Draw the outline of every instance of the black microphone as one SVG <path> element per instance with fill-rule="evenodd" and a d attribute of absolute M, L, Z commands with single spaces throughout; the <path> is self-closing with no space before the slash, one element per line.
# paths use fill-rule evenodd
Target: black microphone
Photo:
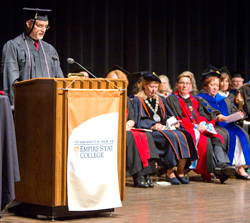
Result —
<path fill-rule="evenodd" d="M 67 63 L 71 64 L 75 64 L 74 63 L 81 67 L 82 69 L 92 76 L 92 77 L 97 78 L 94 74 L 93 74 L 80 64 L 77 62 L 72 58 L 67 58 Z"/>

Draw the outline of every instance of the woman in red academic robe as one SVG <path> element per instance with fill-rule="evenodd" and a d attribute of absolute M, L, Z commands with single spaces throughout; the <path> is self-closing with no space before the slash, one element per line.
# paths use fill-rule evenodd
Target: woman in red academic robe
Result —
<path fill-rule="evenodd" d="M 235 174 L 236 170 L 235 168 L 228 165 L 229 161 L 226 150 L 223 144 L 223 138 L 216 131 L 214 127 L 215 121 L 209 112 L 202 103 L 199 99 L 193 97 L 190 93 L 191 85 L 192 81 L 190 76 L 185 74 L 178 75 L 176 86 L 176 90 L 173 95 L 169 96 L 166 100 L 168 104 L 176 116 L 178 120 L 182 120 L 182 124 L 187 131 L 192 135 L 195 140 L 195 144 L 198 152 L 199 158 L 196 164 L 191 166 L 190 168 L 195 170 L 197 173 L 202 174 L 203 180 L 210 180 L 210 173 L 215 173 L 219 178 L 222 183 L 230 177 L 230 176 Z"/>

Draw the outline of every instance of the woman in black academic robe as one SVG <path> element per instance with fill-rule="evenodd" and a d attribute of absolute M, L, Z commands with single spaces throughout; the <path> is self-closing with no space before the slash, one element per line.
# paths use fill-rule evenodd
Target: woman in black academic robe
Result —
<path fill-rule="evenodd" d="M 195 140 L 195 144 L 199 155 L 199 159 L 196 164 L 191 166 L 190 168 L 194 169 L 198 174 L 202 174 L 203 180 L 211 181 L 211 177 L 210 173 L 215 173 L 219 178 L 222 183 L 226 180 L 232 175 L 234 175 L 236 171 L 235 167 L 228 166 L 229 162 L 226 149 L 223 144 L 223 137 L 214 129 L 215 121 L 211 114 L 202 103 L 198 98 L 194 98 L 190 93 L 191 83 L 191 77 L 183 72 L 177 77 L 176 90 L 173 95 L 169 96 L 166 101 L 176 116 L 178 120 L 182 120 L 182 124 L 187 131 L 191 134 Z"/>
<path fill-rule="evenodd" d="M 126 172 L 133 176 L 134 184 L 137 187 L 141 187 L 145 188 L 154 186 L 152 179 L 150 176 L 156 173 L 155 162 L 159 158 L 154 141 L 150 133 L 141 131 L 137 131 L 136 129 L 133 129 L 135 123 L 134 120 L 134 111 L 132 107 L 131 103 L 129 99 L 127 99 L 127 114 L 126 137 Z"/>
<path fill-rule="evenodd" d="M 155 160 L 159 158 L 156 149 L 154 142 L 151 135 L 149 133 L 141 131 L 134 129 L 135 122 L 134 119 L 134 111 L 130 102 L 129 98 L 127 98 L 127 111 L 126 134 L 126 171 L 128 174 L 133 176 L 134 184 L 137 187 L 146 188 L 150 187 L 154 187 L 154 184 L 150 175 L 155 174 L 156 171 L 155 166 Z M 111 68 L 111 69 L 106 76 L 106 78 L 118 79 L 122 79 L 128 84 L 127 74 L 130 73 L 117 65 Z"/>
<path fill-rule="evenodd" d="M 175 118 L 171 110 L 165 102 L 163 98 L 157 95 L 158 86 L 161 82 L 159 78 L 155 74 L 149 73 L 143 73 L 143 80 L 138 93 L 132 102 L 135 113 L 135 127 L 140 128 L 149 129 L 153 130 L 151 134 L 155 142 L 161 161 L 160 163 L 167 169 L 166 180 L 172 184 L 186 184 L 190 182 L 183 176 L 184 168 L 188 168 L 192 161 L 198 159 L 193 140 L 190 134 L 184 130 L 180 130 L 180 125 Z M 171 117 L 176 120 L 171 123 L 169 119 Z M 177 171 L 175 174 L 173 168 L 177 166 Z M 171 130 L 167 130 L 167 126 L 171 126 Z"/>

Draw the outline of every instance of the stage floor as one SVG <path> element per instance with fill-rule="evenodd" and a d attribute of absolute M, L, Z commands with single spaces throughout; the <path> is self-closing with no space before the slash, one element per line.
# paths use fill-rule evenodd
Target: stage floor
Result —
<path fill-rule="evenodd" d="M 189 185 L 177 185 L 175 186 L 157 185 L 153 188 L 142 189 L 133 187 L 133 183 L 131 177 L 127 178 L 126 185 L 126 192 L 125 201 L 122 202 L 123 208 L 117 208 L 111 214 L 107 213 L 97 216 L 87 216 L 80 218 L 55 219 L 55 221 L 68 223 L 87 222 L 97 222 L 108 223 L 117 222 L 121 223 L 126 222 L 131 223 L 140 222 L 138 223 L 151 222 L 187 222 L 191 223 L 218 222 L 250 222 L 250 181 L 242 180 L 237 180 L 233 177 L 222 184 L 217 179 L 213 179 L 211 183 L 201 181 L 200 176 L 191 172 L 190 177 L 191 181 Z M 35 218 L 17 216 L 6 211 L 3 215 L 2 223 L 14 223 L 47 222 L 52 220 L 39 216 Z M 165 178 L 159 178 L 160 181 Z"/>

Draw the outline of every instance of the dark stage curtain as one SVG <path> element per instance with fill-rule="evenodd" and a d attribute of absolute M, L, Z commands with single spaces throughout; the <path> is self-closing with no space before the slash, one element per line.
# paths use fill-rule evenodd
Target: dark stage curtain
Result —
<path fill-rule="evenodd" d="M 59 54 L 63 71 L 66 77 L 68 72 L 72 72 L 72 65 L 67 64 L 66 59 L 71 57 L 84 66 L 91 67 L 91 71 L 98 77 L 103 77 L 109 69 L 116 63 L 131 72 L 146 70 L 155 71 L 158 75 L 165 74 L 169 77 L 172 87 L 178 75 L 185 70 L 192 71 L 195 75 L 198 86 L 200 88 L 200 74 L 210 63 L 219 68 L 226 65 L 231 72 L 237 69 L 243 70 L 246 74 L 246 80 L 250 80 L 250 54 L 249 27 L 250 1 L 246 0 L 169 0 L 120 0 L 116 1 L 100 0 L 66 0 L 62 1 L 56 0 L 16 1 L 9 0 L 1 8 L 1 27 L 0 48 L 8 40 L 22 33 L 24 28 L 23 7 L 51 8 L 53 12 L 49 15 L 51 28 L 46 34 L 44 40 L 54 45 Z"/>

